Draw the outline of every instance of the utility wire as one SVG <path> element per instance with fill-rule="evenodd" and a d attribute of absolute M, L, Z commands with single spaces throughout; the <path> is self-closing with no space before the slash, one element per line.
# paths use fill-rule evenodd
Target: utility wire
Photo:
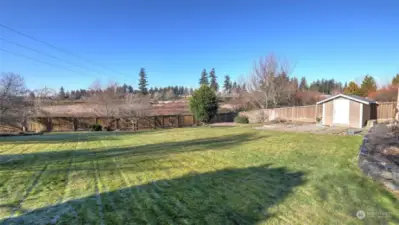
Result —
<path fill-rule="evenodd" d="M 93 61 L 94 60 L 86 59 L 76 54 L 61 48 L 55 46 L 49 43 L 36 38 L 21 32 L 17 30 L 7 26 L 3 24 L 0 24 L 0 27 L 2 27 L 13 32 L 21 35 L 30 39 L 48 46 L 66 54 L 70 55 L 85 61 L 96 65 L 119 74 L 123 74 L 113 69 L 100 64 Z"/>
<path fill-rule="evenodd" d="M 74 66 L 77 67 L 84 69 L 88 71 L 93 72 L 100 74 L 102 74 L 97 71 L 91 70 L 84 67 L 70 62 L 65 60 L 63 60 L 55 56 L 51 55 L 39 50 L 26 46 L 20 44 L 9 40 L 3 39 L 5 38 L 0 37 L 0 40 L 2 40 L 4 41 L 12 44 L 23 48 L 29 50 L 46 56 L 60 61 Z"/>
<path fill-rule="evenodd" d="M 58 66 L 47 62 L 36 59 L 32 57 L 27 56 L 25 55 L 12 52 L 5 49 L 0 48 L 0 51 L 2 51 L 10 54 L 13 55 L 24 58 L 37 62 L 41 63 L 54 67 L 64 69 L 69 71 L 80 75 L 85 75 L 78 72 L 65 67 Z"/>

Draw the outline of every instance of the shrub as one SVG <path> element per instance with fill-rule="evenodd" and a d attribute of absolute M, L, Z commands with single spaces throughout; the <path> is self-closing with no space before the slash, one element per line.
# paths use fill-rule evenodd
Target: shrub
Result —
<path fill-rule="evenodd" d="M 234 122 L 237 123 L 244 124 L 248 124 L 249 122 L 249 121 L 248 117 L 244 116 L 237 116 L 234 118 Z"/>
<path fill-rule="evenodd" d="M 203 85 L 200 88 L 195 91 L 190 99 L 189 106 L 190 106 L 190 110 L 194 115 L 195 119 L 203 123 L 207 123 L 216 115 L 218 108 L 218 100 L 216 94 L 209 86 Z"/>
<path fill-rule="evenodd" d="M 102 126 L 99 124 L 94 124 L 90 126 L 90 130 L 93 131 L 102 131 Z"/>
<path fill-rule="evenodd" d="M 321 122 L 321 118 L 319 117 L 317 117 L 316 120 L 317 123 L 320 123 Z"/>
<path fill-rule="evenodd" d="M 113 131 L 113 128 L 110 126 L 104 126 L 103 129 L 105 131 Z"/>

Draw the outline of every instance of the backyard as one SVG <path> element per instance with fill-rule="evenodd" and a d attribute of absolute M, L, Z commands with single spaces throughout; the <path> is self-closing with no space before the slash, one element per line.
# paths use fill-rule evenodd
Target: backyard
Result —
<path fill-rule="evenodd" d="M 38 136 L 0 138 L 0 224 L 378 224 L 399 224 L 399 205 L 396 197 L 381 186 L 363 175 L 357 167 L 357 156 L 361 142 L 361 136 L 344 136 L 259 130 L 248 127 L 203 127 L 144 131 L 134 133 L 100 132 L 57 133 Z M 362 221 L 356 215 L 360 209 L 367 214 Z"/>

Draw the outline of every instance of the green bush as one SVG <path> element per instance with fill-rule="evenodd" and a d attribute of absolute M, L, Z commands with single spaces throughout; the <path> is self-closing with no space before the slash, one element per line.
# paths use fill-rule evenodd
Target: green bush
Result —
<path fill-rule="evenodd" d="M 237 123 L 244 124 L 248 124 L 249 122 L 249 121 L 248 117 L 244 116 L 237 116 L 234 118 L 234 122 Z"/>
<path fill-rule="evenodd" d="M 203 123 L 208 123 L 216 114 L 218 110 L 218 100 L 215 91 L 208 86 L 203 84 L 200 88 L 195 91 L 190 99 L 189 106 L 190 106 L 190 110 L 194 115 L 195 119 Z"/>
<path fill-rule="evenodd" d="M 102 131 L 102 126 L 99 124 L 94 124 L 90 126 L 90 130 L 93 131 Z"/>

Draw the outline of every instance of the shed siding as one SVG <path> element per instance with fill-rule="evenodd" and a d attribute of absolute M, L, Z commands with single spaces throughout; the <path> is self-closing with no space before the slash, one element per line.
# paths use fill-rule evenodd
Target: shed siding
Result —
<path fill-rule="evenodd" d="M 349 125 L 350 127 L 354 127 L 359 128 L 360 126 L 360 122 L 359 124 L 361 109 L 360 111 L 361 105 L 363 103 L 359 103 L 354 101 L 350 101 L 350 107 L 349 114 L 350 112 L 349 119 Z"/>
<path fill-rule="evenodd" d="M 363 104 L 363 116 L 362 127 L 366 125 L 368 120 L 372 119 L 371 118 L 371 108 L 372 108 L 371 106 L 376 104 L 369 105 Z"/>
<path fill-rule="evenodd" d="M 324 114 L 325 118 L 324 121 L 324 125 L 332 125 L 333 117 L 333 101 L 331 101 L 324 103 L 325 105 L 325 110 Z"/>

